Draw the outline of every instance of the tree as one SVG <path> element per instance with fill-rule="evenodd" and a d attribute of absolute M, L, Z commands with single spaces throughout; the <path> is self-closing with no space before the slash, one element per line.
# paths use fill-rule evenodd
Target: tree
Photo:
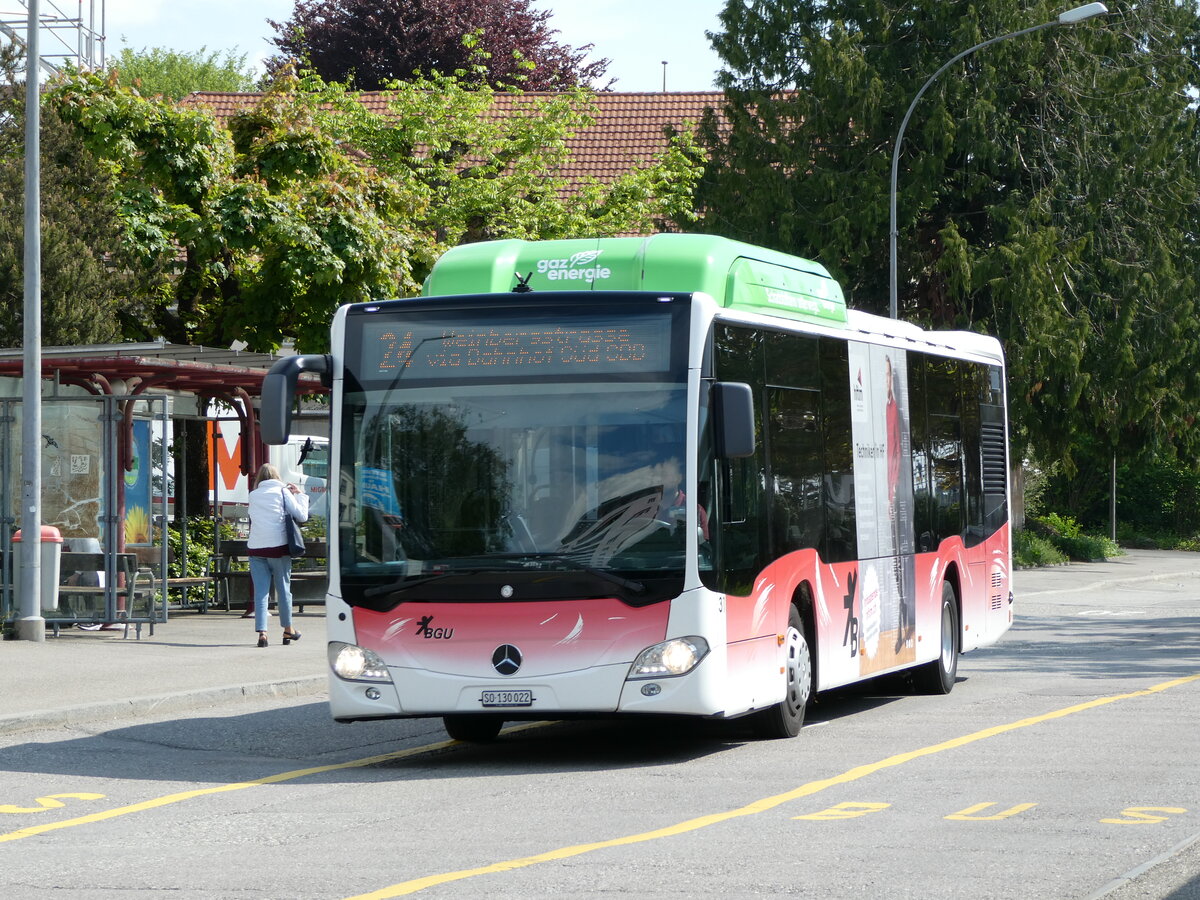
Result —
<path fill-rule="evenodd" d="M 387 219 L 413 203 L 392 180 L 375 178 L 317 128 L 307 108 L 295 102 L 294 83 L 267 93 L 249 121 L 240 123 L 240 143 L 205 110 L 182 109 L 160 99 L 148 99 L 120 85 L 115 76 L 87 73 L 71 76 L 55 88 L 47 100 L 75 127 L 91 151 L 107 164 L 127 240 L 144 261 L 172 267 L 171 290 L 153 312 L 153 329 L 172 342 L 226 345 L 239 338 L 256 350 L 276 349 L 287 335 L 304 345 L 323 345 L 332 311 L 341 303 L 364 298 L 407 283 L 408 255 L 417 242 L 384 226 Z"/>
<path fill-rule="evenodd" d="M 991 45 L 956 64 L 921 100 L 906 134 L 898 177 L 900 315 L 926 324 L 991 331 L 1003 338 L 1008 356 L 1010 407 L 1018 449 L 1074 465 L 1190 446 L 1198 435 L 1192 421 L 1200 393 L 1194 361 L 1199 351 L 1196 309 L 1200 133 L 1193 97 L 1200 24 L 1194 2 L 1117 2 L 1108 20 L 1040 32 Z M 925 79 L 957 53 L 986 39 L 1054 19 L 1061 3 L 942 0 L 731 0 L 721 14 L 722 32 L 710 36 L 726 67 L 719 82 L 729 92 L 728 131 L 705 128 L 713 159 L 699 192 L 706 228 L 820 259 L 842 280 L 853 305 L 881 313 L 887 310 L 888 189 L 893 141 L 903 114 Z"/>
<path fill-rule="evenodd" d="M 50 109 L 41 112 L 41 276 L 42 340 L 47 346 L 104 343 L 118 340 L 126 328 L 137 334 L 144 308 L 142 293 L 154 289 L 154 272 L 141 271 L 142 281 L 135 279 L 104 173 L 99 169 L 76 136 Z M 0 347 L 21 347 L 24 335 L 24 85 L 16 81 L 13 73 L 22 65 L 13 46 L 0 47 Z"/>
<path fill-rule="evenodd" d="M 154 328 L 171 341 L 226 346 L 238 338 L 257 351 L 275 349 L 289 336 L 303 352 L 327 348 L 329 321 L 343 303 L 415 294 L 436 257 L 452 243 L 483 238 L 600 235 L 642 231 L 688 210 L 696 171 L 684 140 L 659 162 L 605 187 L 584 184 L 572 196 L 556 170 L 568 131 L 587 125 L 586 92 L 530 100 L 526 112 L 501 119 L 484 115 L 495 95 L 488 89 L 470 90 L 453 78 L 438 76 L 403 85 L 393 93 L 387 116 L 370 113 L 353 93 L 315 77 L 282 77 L 253 109 L 234 117 L 226 131 L 206 109 L 183 109 L 124 89 L 115 78 L 85 73 L 66 78 L 47 98 L 109 169 L 126 239 L 145 263 L 175 266 L 170 292 L 153 312 Z"/>
<path fill-rule="evenodd" d="M 594 125 L 590 94 L 581 88 L 547 97 L 497 91 L 484 85 L 473 89 L 457 78 L 436 75 L 398 84 L 388 93 L 388 112 L 375 114 L 359 102 L 357 93 L 316 81 L 321 102 L 336 111 L 327 126 L 363 154 L 364 161 L 420 192 L 429 213 L 420 226 L 434 233 L 441 246 L 505 238 L 542 239 L 659 231 L 671 221 L 692 222 L 693 193 L 699 173 L 698 150 L 690 134 L 675 135 L 661 158 L 606 185 L 584 179 L 567 184 L 559 174 L 570 158 L 565 136 Z M 507 111 L 496 115 L 498 105 Z"/>
<path fill-rule="evenodd" d="M 117 71 L 120 85 L 134 88 L 146 96 L 160 95 L 175 101 L 194 91 L 244 92 L 257 89 L 255 71 L 246 65 L 246 54 L 236 55 L 231 51 L 209 53 L 206 48 L 190 53 L 161 48 L 153 48 L 136 51 L 129 47 L 123 47 L 108 66 Z"/>
<path fill-rule="evenodd" d="M 397 80 L 410 81 L 416 72 L 450 75 L 463 71 L 471 81 L 513 85 L 534 91 L 554 91 L 597 82 L 608 68 L 608 60 L 584 61 L 592 45 L 574 49 L 554 41 L 549 12 L 530 9 L 530 0 L 298 0 L 291 18 L 287 23 L 268 22 L 279 34 L 272 41 L 283 53 L 267 62 L 273 73 L 292 63 L 313 70 L 329 82 L 351 82 L 361 90 L 378 90 Z M 482 70 L 476 65 L 479 51 L 486 57 Z"/>

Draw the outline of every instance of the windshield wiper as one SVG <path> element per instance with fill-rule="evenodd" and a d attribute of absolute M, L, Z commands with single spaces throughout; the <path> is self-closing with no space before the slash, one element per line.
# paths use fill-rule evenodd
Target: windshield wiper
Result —
<path fill-rule="evenodd" d="M 643 583 L 625 578 L 616 574 L 578 561 L 566 554 L 546 552 L 518 552 L 514 552 L 490 554 L 483 559 L 489 558 L 511 560 L 529 560 L 537 562 L 545 561 L 565 563 L 572 569 L 584 572 L 631 592 L 641 594 L 647 589 Z"/>
<path fill-rule="evenodd" d="M 564 570 L 581 571 L 622 589 L 637 594 L 645 593 L 646 588 L 644 584 L 575 560 L 566 554 L 534 552 L 511 552 L 490 554 L 454 560 L 461 567 L 450 570 L 436 572 L 426 576 L 400 580 L 384 585 L 367 588 L 363 593 L 364 598 L 371 598 L 402 593 L 410 589 L 454 576 L 484 573 L 493 570 L 500 572 L 509 572 L 513 570 L 512 564 L 526 562 L 537 564 L 546 563 L 566 564 Z M 510 566 L 488 565 L 507 561 Z M 461 565 L 470 562 L 468 566 Z"/>
<path fill-rule="evenodd" d="M 398 593 L 453 576 L 486 572 L 490 568 L 486 564 L 488 557 L 480 556 L 452 560 L 455 567 L 451 568 L 447 562 L 437 562 L 438 567 L 445 566 L 422 576 L 419 573 L 384 585 L 380 585 L 365 589 L 362 595 L 366 598 L 371 598 Z M 468 561 L 473 564 L 465 566 L 461 564 Z"/>
<path fill-rule="evenodd" d="M 403 592 L 411 588 L 431 583 L 459 573 L 453 572 L 438 572 L 425 577 L 417 577 L 410 580 L 399 580 L 386 585 L 375 586 L 364 590 L 362 595 L 366 598 L 371 598 Z"/>

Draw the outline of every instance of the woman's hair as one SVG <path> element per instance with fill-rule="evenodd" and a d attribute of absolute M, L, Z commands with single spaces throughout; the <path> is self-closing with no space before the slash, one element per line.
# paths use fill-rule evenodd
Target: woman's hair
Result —
<path fill-rule="evenodd" d="M 257 472 L 254 483 L 254 488 L 256 488 L 263 482 L 269 480 L 282 480 L 279 471 L 273 464 L 263 464 Z"/>

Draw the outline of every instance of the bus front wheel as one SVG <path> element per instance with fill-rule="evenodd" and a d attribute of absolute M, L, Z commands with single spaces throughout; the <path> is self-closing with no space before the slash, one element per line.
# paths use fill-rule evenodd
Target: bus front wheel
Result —
<path fill-rule="evenodd" d="M 804 721 L 806 708 L 811 696 L 812 678 L 812 661 L 811 652 L 805 634 L 802 619 L 797 607 L 791 606 L 785 642 L 786 655 L 784 668 L 785 686 L 785 698 L 776 705 L 753 714 L 754 733 L 760 738 L 769 739 L 796 737 Z"/>
<path fill-rule="evenodd" d="M 937 658 L 914 670 L 913 683 L 919 692 L 927 694 L 948 694 L 955 685 L 960 645 L 957 600 L 954 588 L 949 582 L 943 582 L 941 610 L 941 629 L 940 652 Z"/>
<path fill-rule="evenodd" d="M 468 742 L 488 742 L 494 740 L 499 733 L 504 721 L 500 716 L 481 714 L 463 714 L 443 716 L 444 729 L 452 739 Z"/>

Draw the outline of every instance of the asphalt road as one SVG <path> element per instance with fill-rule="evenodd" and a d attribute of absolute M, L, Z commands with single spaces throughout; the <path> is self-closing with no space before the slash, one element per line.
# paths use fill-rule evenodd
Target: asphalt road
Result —
<path fill-rule="evenodd" d="M 798 739 L 756 743 L 736 723 L 574 722 L 517 726 L 486 747 L 451 743 L 436 720 L 335 725 L 318 698 L 256 699 L 237 705 L 91 727 L 77 725 L 0 737 L 0 895 L 12 898 L 170 896 L 182 898 L 532 897 L 781 896 L 836 898 L 1191 898 L 1200 896 L 1200 783 L 1196 750 L 1200 718 L 1200 580 L 1181 577 L 1102 588 L 1069 576 L 1057 587 L 1022 597 L 1017 625 L 998 646 L 963 657 L 955 690 L 946 697 L 910 696 L 898 679 L 822 698 Z"/>

